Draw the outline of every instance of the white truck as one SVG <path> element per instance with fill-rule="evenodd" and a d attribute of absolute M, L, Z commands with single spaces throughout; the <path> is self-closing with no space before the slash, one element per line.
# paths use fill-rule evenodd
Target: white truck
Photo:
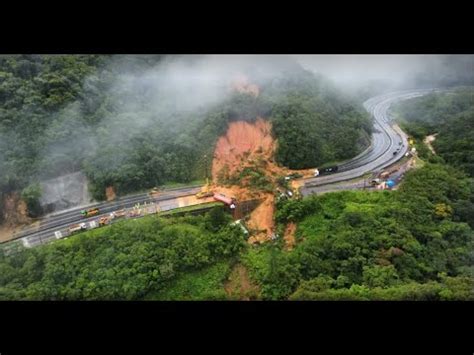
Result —
<path fill-rule="evenodd" d="M 85 223 L 80 223 L 78 224 L 74 224 L 69 227 L 69 232 L 72 233 L 84 230 L 88 229 L 87 228 Z"/>

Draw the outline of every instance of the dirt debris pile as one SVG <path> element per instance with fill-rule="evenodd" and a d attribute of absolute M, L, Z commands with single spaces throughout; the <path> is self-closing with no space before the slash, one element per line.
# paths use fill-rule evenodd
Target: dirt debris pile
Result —
<path fill-rule="evenodd" d="M 289 222 L 286 227 L 284 236 L 285 244 L 287 250 L 292 250 L 296 242 L 295 237 L 296 228 L 297 228 L 296 224 L 292 222 Z"/>
<path fill-rule="evenodd" d="M 10 240 L 16 231 L 20 230 L 22 226 L 30 224 L 32 220 L 28 215 L 28 211 L 26 203 L 21 198 L 17 192 L 13 192 L 3 196 L 2 206 L 2 224 L 0 227 L 0 241 Z"/>
<path fill-rule="evenodd" d="M 219 138 L 216 145 L 212 167 L 212 189 L 230 197 L 234 197 L 239 201 L 258 199 L 262 201 L 249 216 L 246 222 L 251 232 L 250 243 L 262 243 L 271 239 L 275 232 L 274 214 L 275 210 L 275 194 L 279 185 L 279 181 L 289 174 L 297 172 L 306 177 L 311 176 L 313 169 L 293 171 L 277 165 L 274 159 L 277 143 L 272 135 L 272 126 L 268 120 L 258 117 L 255 122 L 237 121 L 231 122 L 225 135 Z"/>

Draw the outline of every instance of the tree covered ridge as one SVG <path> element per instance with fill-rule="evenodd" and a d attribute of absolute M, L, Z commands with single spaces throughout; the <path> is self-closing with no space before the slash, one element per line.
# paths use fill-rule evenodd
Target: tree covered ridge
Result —
<path fill-rule="evenodd" d="M 403 128 L 417 140 L 422 141 L 425 136 L 437 133 L 436 139 L 432 144 L 437 155 L 446 163 L 463 170 L 471 176 L 474 176 L 474 91 L 472 87 L 456 89 L 454 92 L 432 94 L 402 102 L 394 106 L 393 110 L 398 118 L 402 123 Z M 425 157 L 434 161 L 439 161 L 439 157 L 435 157 L 424 147 L 420 147 Z"/>
<path fill-rule="evenodd" d="M 473 219 L 474 185 L 471 179 L 440 164 L 427 164 L 421 168 L 409 172 L 399 190 L 379 192 L 348 191 L 279 202 L 276 220 L 282 226 L 290 221 L 298 223 L 296 247 L 290 252 L 284 251 L 282 239 L 255 248 L 246 244 L 240 228 L 229 226 L 230 220 L 218 207 L 205 216 L 163 219 L 155 217 L 115 224 L 109 227 L 91 231 L 51 244 L 27 250 L 13 256 L 0 256 L 0 298 L 5 299 L 53 299 L 62 300 L 85 299 L 161 299 L 197 297 L 201 299 L 226 299 L 223 285 L 232 263 L 240 260 L 260 287 L 261 293 L 258 298 L 273 300 L 287 299 L 294 300 L 474 300 L 474 244 Z M 470 204 L 471 211 L 466 210 L 466 203 Z"/>
<path fill-rule="evenodd" d="M 281 223 L 298 222 L 296 249 L 289 253 L 283 252 L 278 245 L 269 245 L 259 250 L 251 251 L 244 258 L 253 275 L 262 285 L 262 295 L 263 299 L 326 300 L 398 300 L 402 299 L 427 300 L 474 300 L 474 280 L 473 276 L 474 254 L 474 219 L 474 186 L 472 180 L 457 172 L 453 175 L 452 169 L 441 165 L 428 164 L 424 167 L 410 172 L 398 191 L 369 193 L 360 191 L 348 191 L 317 196 L 298 201 L 279 202 L 276 218 Z"/>
<path fill-rule="evenodd" d="M 367 141 L 371 121 L 356 104 L 346 99 L 322 78 L 304 70 L 297 65 L 288 65 L 282 73 L 277 71 L 256 82 L 262 88 L 260 97 L 239 93 L 230 94 L 222 101 L 203 106 L 196 105 L 190 112 L 179 105 L 184 96 L 169 98 L 165 89 L 155 90 L 147 79 L 148 73 L 163 62 L 161 56 L 79 56 L 75 55 L 4 56 L 0 59 L 0 189 L 3 193 L 24 188 L 43 179 L 83 169 L 90 180 L 93 197 L 104 198 L 106 186 L 114 186 L 118 194 L 130 192 L 159 185 L 170 181 L 187 182 L 204 177 L 209 170 L 214 145 L 218 137 L 225 132 L 228 122 L 237 119 L 253 120 L 260 115 L 273 120 L 275 137 L 280 141 L 277 156 L 279 162 L 292 168 L 315 166 L 327 161 L 345 159 L 357 154 Z"/>
<path fill-rule="evenodd" d="M 222 208 L 217 208 L 204 216 L 192 216 L 165 219 L 154 217 L 149 217 L 130 223 L 118 223 L 105 228 L 91 231 L 47 245 L 23 251 L 16 255 L 6 257 L 0 254 L 0 299 L 5 300 L 138 300 L 146 298 L 150 294 L 165 291 L 169 288 L 169 284 L 190 272 L 220 264 L 228 264 L 245 246 L 244 236 L 240 227 L 229 225 L 230 217 L 224 214 Z M 217 292 L 214 296 L 222 298 L 224 294 Z"/>

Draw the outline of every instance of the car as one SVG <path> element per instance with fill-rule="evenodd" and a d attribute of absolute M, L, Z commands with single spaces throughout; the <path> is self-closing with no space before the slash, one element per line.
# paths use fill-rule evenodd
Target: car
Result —
<path fill-rule="evenodd" d="M 398 151 L 394 151 L 393 154 L 393 155 L 397 155 Z"/>

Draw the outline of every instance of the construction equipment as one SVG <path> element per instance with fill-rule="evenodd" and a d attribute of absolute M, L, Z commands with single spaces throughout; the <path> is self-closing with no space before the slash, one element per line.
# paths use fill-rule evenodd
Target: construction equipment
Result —
<path fill-rule="evenodd" d="M 111 217 L 109 216 L 104 216 L 99 219 L 99 226 L 103 226 L 109 224 L 111 220 Z"/>
<path fill-rule="evenodd" d="M 84 230 L 88 229 L 87 228 L 85 223 L 80 223 L 78 224 L 74 224 L 69 227 L 69 232 L 72 233 Z"/>
<path fill-rule="evenodd" d="M 90 217 L 99 214 L 99 209 L 97 208 L 91 208 L 93 209 L 83 210 L 80 212 L 83 217 Z"/>
<path fill-rule="evenodd" d="M 208 179 L 206 179 L 206 183 L 202 188 L 200 192 L 196 193 L 196 198 L 201 199 L 201 198 L 210 197 L 214 196 L 214 193 L 211 191 Z"/>

